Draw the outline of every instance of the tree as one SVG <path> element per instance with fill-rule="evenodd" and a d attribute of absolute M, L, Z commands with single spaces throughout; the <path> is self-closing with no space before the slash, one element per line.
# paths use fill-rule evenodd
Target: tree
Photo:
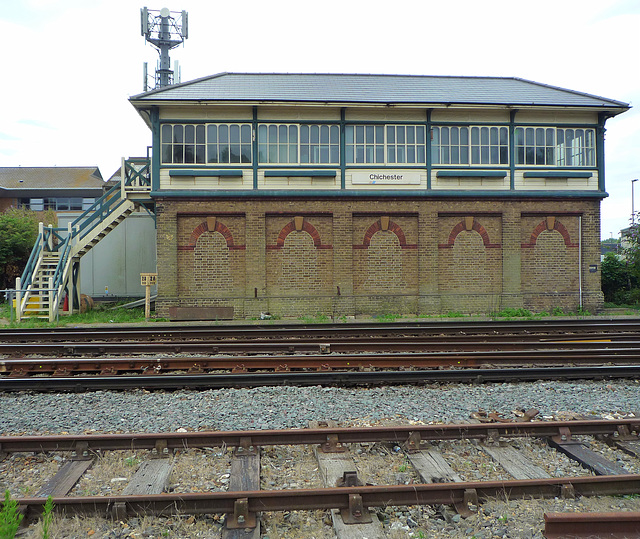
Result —
<path fill-rule="evenodd" d="M 637 285 L 637 279 L 631 275 L 628 263 L 613 253 L 607 253 L 604 258 L 601 265 L 601 284 L 605 301 L 619 304 L 624 303 L 628 303 L 632 285 Z"/>
<path fill-rule="evenodd" d="M 0 214 L 0 268 L 2 272 L 0 276 L 0 289 L 6 289 L 15 287 L 15 278 L 21 274 L 28 259 L 38 234 L 38 215 L 33 211 L 18 209 L 11 209 L 4 213 Z"/>

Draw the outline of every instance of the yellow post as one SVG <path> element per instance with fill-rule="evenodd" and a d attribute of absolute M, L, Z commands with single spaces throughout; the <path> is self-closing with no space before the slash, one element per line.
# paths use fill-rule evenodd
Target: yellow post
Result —
<path fill-rule="evenodd" d="M 145 318 L 147 321 L 150 317 L 150 290 L 151 286 L 156 285 L 157 273 L 141 273 L 141 285 L 146 287 L 145 294 Z"/>

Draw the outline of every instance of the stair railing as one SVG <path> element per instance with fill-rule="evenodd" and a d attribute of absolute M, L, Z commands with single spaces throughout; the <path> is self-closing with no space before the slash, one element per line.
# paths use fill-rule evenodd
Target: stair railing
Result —
<path fill-rule="evenodd" d="M 72 248 L 80 243 L 82 239 L 102 224 L 127 198 L 127 192 L 151 191 L 150 162 L 149 158 L 131 158 L 123 161 L 120 184 L 115 186 L 101 196 L 66 228 L 45 227 L 43 223 L 39 223 L 39 234 L 21 277 L 15 280 L 18 293 L 16 300 L 16 310 L 17 320 L 20 321 L 31 297 L 35 292 L 33 280 L 41 266 L 45 253 L 58 251 L 59 257 L 55 271 L 47 287 L 49 299 L 49 320 L 53 321 L 57 314 L 61 296 L 68 279 L 72 258 Z"/>

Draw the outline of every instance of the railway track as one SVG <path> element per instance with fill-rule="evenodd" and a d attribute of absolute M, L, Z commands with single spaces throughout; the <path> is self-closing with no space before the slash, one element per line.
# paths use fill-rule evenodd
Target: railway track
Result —
<path fill-rule="evenodd" d="M 487 368 L 446 369 L 442 370 L 348 371 L 299 372 L 285 371 L 265 373 L 259 372 L 192 374 L 114 375 L 0 377 L 0 391 L 8 392 L 25 391 L 52 392 L 70 392 L 109 390 L 131 390 L 135 389 L 158 390 L 245 388 L 272 386 L 342 386 L 340 387 L 441 383 L 475 383 L 536 382 L 545 380 L 636 379 L 640 378 L 640 365 L 612 366 Z"/>
<path fill-rule="evenodd" d="M 320 324 L 274 323 L 231 325 L 199 324 L 195 325 L 165 324 L 154 324 L 150 326 L 68 327 L 31 329 L 22 328 L 0 329 L 0 343 L 41 341 L 46 342 L 62 341 L 71 342 L 77 341 L 140 340 L 144 341 L 245 339 L 302 338 L 306 340 L 347 337 L 400 336 L 446 337 L 482 335 L 486 337 L 514 335 L 567 336 L 572 337 L 589 335 L 595 338 L 614 335 L 623 336 L 640 336 L 640 318 L 597 319 L 593 318 L 577 319 L 556 318 L 549 320 L 516 321 L 512 320 L 472 321 L 427 321 L 404 323 L 381 323 L 357 322 Z"/>
<path fill-rule="evenodd" d="M 483 505 L 493 500 L 542 498 L 565 499 L 587 496 L 640 495 L 640 476 L 608 457 L 623 453 L 631 470 L 640 470 L 640 418 L 609 421 L 598 420 L 471 423 L 448 425 L 400 425 L 376 427 L 338 427 L 317 422 L 309 428 L 280 431 L 251 431 L 0 437 L 1 453 L 13 468 L 20 469 L 20 459 L 28 459 L 31 452 L 60 455 L 61 466 L 52 475 L 39 478 L 36 496 L 21 496 L 17 499 L 27 518 L 36 519 L 43 511 L 47 496 L 53 496 L 54 511 L 62 515 L 96 515 L 120 521 L 151 515 L 163 517 L 194 515 L 196 520 L 213 516 L 222 537 L 261 537 L 261 528 L 279 537 L 276 513 L 309 510 L 316 530 L 332 525 L 336 537 L 386 537 L 394 519 L 409 521 L 405 513 L 416 517 L 415 527 L 428 532 L 453 509 L 461 516 L 461 527 L 480 530 L 484 520 L 478 517 Z M 115 483 L 106 477 L 108 495 L 82 495 L 104 487 L 86 481 L 86 474 L 100 475 L 98 468 L 116 452 L 126 452 L 125 460 L 135 457 L 136 467 Z M 215 481 L 207 488 L 192 491 L 179 475 L 181 458 L 200 459 L 203 472 L 212 470 L 229 481 Z M 272 478 L 274 463 L 296 462 L 295 480 Z M 494 464 L 470 470 L 464 464 L 470 455 Z M 559 460 L 568 462 L 569 474 L 556 474 Z M 624 519 L 618 519 L 615 525 L 627 530 Z M 529 411 L 524 419 L 535 417 L 535 411 Z M 478 469 L 486 470 L 483 477 L 477 478 Z M 424 507 L 415 513 L 409 507 Z"/>

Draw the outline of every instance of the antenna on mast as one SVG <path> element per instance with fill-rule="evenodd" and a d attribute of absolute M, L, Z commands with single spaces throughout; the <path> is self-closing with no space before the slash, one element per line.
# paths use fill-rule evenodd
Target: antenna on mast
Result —
<path fill-rule="evenodd" d="M 169 51 L 183 43 L 188 37 L 188 15 L 187 11 L 171 12 L 167 7 L 157 11 L 143 7 L 141 11 L 141 35 L 158 50 L 159 58 L 155 75 L 155 90 L 174 84 L 174 72 L 171 68 L 171 63 L 169 55 Z M 147 91 L 146 63 L 144 73 L 144 90 Z"/>

